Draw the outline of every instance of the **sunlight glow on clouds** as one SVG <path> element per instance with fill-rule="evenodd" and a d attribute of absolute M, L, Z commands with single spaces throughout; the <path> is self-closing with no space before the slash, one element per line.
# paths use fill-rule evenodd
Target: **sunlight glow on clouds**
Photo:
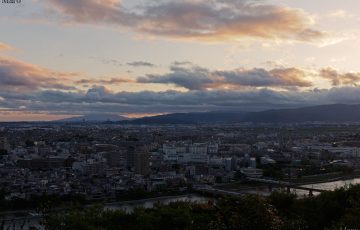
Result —
<path fill-rule="evenodd" d="M 11 46 L 3 43 L 0 43 L 0 50 L 13 50 L 15 49 Z"/>
<path fill-rule="evenodd" d="M 69 81 L 71 77 L 76 76 L 76 73 L 68 73 L 56 72 L 52 71 L 30 64 L 16 60 L 11 58 L 5 57 L 0 56 L 0 89 L 3 91 L 8 91 L 8 90 L 21 92 L 43 88 L 44 89 L 56 89 L 71 90 L 76 88 L 73 86 L 65 85 L 64 82 Z"/>
<path fill-rule="evenodd" d="M 50 114 L 80 114 L 98 112 L 136 114 L 151 114 L 192 111 L 202 111 L 226 109 L 238 109 L 255 110 L 271 108 L 275 106 L 281 108 L 328 103 L 354 103 L 359 99 L 360 91 L 358 87 L 351 86 L 360 81 L 360 73 L 343 73 L 330 68 L 322 69 L 315 72 L 316 77 L 327 80 L 335 86 L 341 87 L 317 90 L 307 76 L 314 73 L 308 70 L 293 68 L 256 69 L 212 70 L 197 66 L 188 62 L 176 62 L 171 65 L 169 73 L 161 76 L 149 75 L 145 77 L 139 77 L 136 81 L 124 78 L 113 78 L 93 80 L 71 73 L 56 72 L 10 58 L 0 57 L 0 93 L 2 113 L 23 112 L 32 118 L 41 117 L 36 114 L 40 111 Z M 138 92 L 116 91 L 112 89 L 114 85 L 125 83 L 141 84 L 145 90 L 148 84 L 173 84 L 187 89 L 189 91 L 171 90 L 157 92 L 146 90 Z M 84 91 L 79 84 L 86 84 L 90 85 Z"/>
<path fill-rule="evenodd" d="M 223 1 L 219 0 L 185 1 L 176 0 L 172 1 L 159 1 L 156 3 L 143 6 L 140 10 L 127 10 L 122 7 L 121 2 L 113 1 L 83 0 L 74 1 L 62 0 L 51 0 L 47 2 L 61 14 L 67 16 L 69 21 L 73 21 L 77 23 L 92 24 L 102 24 L 129 28 L 139 33 L 143 33 L 158 37 L 163 37 L 190 40 L 213 41 L 236 41 L 243 38 L 253 37 L 267 39 L 276 39 L 306 41 L 310 42 L 324 37 L 325 33 L 311 28 L 312 21 L 310 17 L 300 10 L 283 7 L 267 4 L 263 4 L 259 1 L 243 0 Z"/>
<path fill-rule="evenodd" d="M 323 0 L 305 1 L 273 0 L 105 0 L 48 0 L 23 2 L 20 8 L 0 8 L 0 24 L 4 32 L 0 42 L 0 120 L 48 120 L 75 115 L 95 113 L 117 113 L 133 117 L 180 112 L 223 110 L 237 110 L 252 111 L 277 108 L 289 108 L 301 106 L 338 103 L 360 103 L 360 69 L 357 62 L 360 57 L 360 45 L 358 24 L 360 16 L 360 6 L 349 0 L 355 6 L 349 7 L 338 1 L 325 4 Z"/>

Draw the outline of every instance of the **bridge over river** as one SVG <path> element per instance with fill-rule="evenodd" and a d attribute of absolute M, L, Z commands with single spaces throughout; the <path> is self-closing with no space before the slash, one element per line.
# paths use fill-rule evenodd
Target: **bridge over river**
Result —
<path fill-rule="evenodd" d="M 225 195 L 230 196 L 242 196 L 246 194 L 253 193 L 257 193 L 259 192 L 255 189 L 262 188 L 268 188 L 270 192 L 272 191 L 273 187 L 280 188 L 285 188 L 288 193 L 290 193 L 292 189 L 296 190 L 300 190 L 307 191 L 309 196 L 312 196 L 314 192 L 320 193 L 328 190 L 310 187 L 306 187 L 305 185 L 302 185 L 291 183 L 284 181 L 280 181 L 268 179 L 258 178 L 247 178 L 248 181 L 252 181 L 265 185 L 265 186 L 256 187 L 245 189 L 240 189 L 234 190 L 212 187 L 214 186 L 204 185 L 198 185 L 193 187 L 194 190 L 203 193 L 211 194 L 217 196 Z"/>
<path fill-rule="evenodd" d="M 286 188 L 289 193 L 290 191 L 290 189 L 294 189 L 301 190 L 309 191 L 309 195 L 313 195 L 313 192 L 322 192 L 327 191 L 327 190 L 316 188 L 310 188 L 303 185 L 301 185 L 284 181 L 273 180 L 269 179 L 259 178 L 247 178 L 247 180 L 274 186 L 278 187 L 282 187 Z"/>

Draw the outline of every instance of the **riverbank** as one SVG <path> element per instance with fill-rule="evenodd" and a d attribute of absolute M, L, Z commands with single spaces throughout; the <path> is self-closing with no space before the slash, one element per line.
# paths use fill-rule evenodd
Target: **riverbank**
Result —
<path fill-rule="evenodd" d="M 34 212 L 47 211 L 43 210 L 45 205 L 46 209 L 54 209 L 55 206 L 57 210 L 61 210 L 69 208 L 67 207 L 90 206 L 96 204 L 103 204 L 115 202 L 131 202 L 139 200 L 153 199 L 157 199 L 160 197 L 170 197 L 185 196 L 189 194 L 189 190 L 168 190 L 170 191 L 152 192 L 147 192 L 143 191 L 139 192 L 130 192 L 116 195 L 106 196 L 101 197 L 97 198 L 87 197 L 76 194 L 68 195 L 63 196 L 54 194 L 51 195 L 47 194 L 38 195 L 33 196 L 29 199 L 21 199 L 10 201 L 3 201 L 4 206 L 3 204 L 0 208 L 0 216 L 3 214 L 13 214 L 30 212 Z M 69 195 L 71 198 L 67 199 Z"/>
<path fill-rule="evenodd" d="M 358 178 L 360 177 L 360 170 L 355 170 L 355 171 L 349 174 L 350 173 L 341 173 L 341 172 L 325 174 L 313 175 L 309 176 L 305 176 L 301 178 L 297 178 L 292 180 L 285 180 L 287 181 L 294 184 L 298 185 L 302 185 L 318 183 L 323 183 L 336 181 L 343 180 L 347 180 L 351 179 Z"/>
<path fill-rule="evenodd" d="M 316 186 L 316 184 L 321 184 L 325 183 L 334 182 L 340 183 L 341 181 L 345 181 L 360 178 L 360 171 L 357 170 L 350 174 L 345 174 L 340 172 L 336 173 L 323 174 L 319 175 L 308 176 L 291 180 L 284 180 L 284 181 L 300 186 Z M 230 191 L 242 192 L 244 193 L 261 194 L 261 192 L 270 192 L 269 186 L 263 183 L 258 182 L 240 181 L 224 184 L 218 184 L 212 187 L 219 189 Z"/>
<path fill-rule="evenodd" d="M 186 191 L 178 192 L 170 191 L 172 192 L 155 193 L 151 194 L 147 193 L 143 196 L 137 196 L 136 198 L 129 196 L 130 197 L 125 196 L 116 198 L 112 197 L 106 197 L 99 199 L 89 199 L 85 200 L 85 203 L 79 203 L 77 206 L 83 206 L 88 207 L 96 204 L 109 205 L 109 206 L 116 205 L 130 205 L 140 203 L 150 202 L 182 197 L 195 196 L 196 193 Z M 355 178 L 360 178 L 360 170 L 357 170 L 350 174 L 336 173 L 317 175 L 304 177 L 293 180 L 288 181 L 297 185 L 311 185 L 324 183 L 341 181 L 354 179 Z M 269 189 L 269 186 L 261 183 L 251 182 L 244 183 L 243 181 L 234 182 L 225 184 L 217 184 L 212 187 L 219 189 L 231 191 L 243 192 L 244 194 L 249 193 L 256 194 Z M 0 212 L 0 216 L 13 215 L 20 215 L 20 216 L 28 214 L 30 212 L 36 212 L 37 208 L 36 207 L 32 208 L 13 210 L 4 210 Z M 58 205 L 57 208 L 51 210 L 59 211 L 64 210 L 77 205 L 75 200 L 74 203 L 62 204 Z"/>
<path fill-rule="evenodd" d="M 176 195 L 160 196 L 148 198 L 122 201 L 115 201 L 111 202 L 101 201 L 94 201 L 90 203 L 88 203 L 83 207 L 90 207 L 94 205 L 99 204 L 106 207 L 107 206 L 128 206 L 142 204 L 148 202 L 155 202 L 153 203 L 160 202 L 170 200 L 183 199 L 197 197 L 201 197 L 194 193 L 188 193 L 186 194 Z M 30 213 L 36 213 L 36 209 L 26 209 L 22 210 L 14 210 L 4 211 L 0 212 L 0 219 L 1 221 L 1 217 L 10 215 L 13 216 L 22 216 L 27 215 Z M 68 206 L 69 207 L 64 207 L 52 208 L 50 212 L 54 212 L 65 211 L 73 208 Z"/>
<path fill-rule="evenodd" d="M 123 210 L 128 214 L 133 212 L 135 208 L 139 208 L 140 207 L 148 209 L 154 208 L 159 204 L 166 205 L 173 202 L 184 201 L 188 201 L 195 204 L 206 203 L 209 199 L 205 197 L 200 196 L 194 193 L 190 193 L 185 195 L 177 195 L 156 197 L 143 199 L 139 199 L 126 201 L 121 201 L 102 203 L 97 203 L 101 207 L 108 211 Z M 32 210 L 23 210 L 19 211 L 0 212 L 0 223 L 2 223 L 6 230 L 8 226 L 10 230 L 11 229 L 23 229 L 24 226 L 26 230 L 31 226 L 35 226 L 35 229 L 45 229 L 41 222 L 44 218 L 43 214 L 32 215 L 29 213 L 36 213 Z M 97 204 L 95 203 L 86 205 L 81 208 L 78 207 L 74 209 L 74 207 L 60 208 L 54 208 L 50 210 L 47 214 L 51 215 L 59 213 L 65 213 L 69 210 L 77 210 L 92 209 L 90 208 Z"/>
<path fill-rule="evenodd" d="M 123 202 L 112 202 L 103 204 L 104 208 L 110 210 L 122 210 L 128 213 L 132 213 L 135 208 L 145 208 L 147 209 L 152 208 L 159 204 L 164 205 L 168 205 L 169 203 L 180 202 L 202 203 L 207 203 L 210 199 L 208 197 L 194 193 L 191 193 L 191 194 L 179 196 L 167 196 L 147 199 L 135 200 Z"/>

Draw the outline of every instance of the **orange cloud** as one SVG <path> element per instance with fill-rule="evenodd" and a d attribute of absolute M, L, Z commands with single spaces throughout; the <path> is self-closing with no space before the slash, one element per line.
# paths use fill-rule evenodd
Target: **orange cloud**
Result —
<path fill-rule="evenodd" d="M 325 36 L 323 32 L 311 28 L 312 23 L 309 17 L 303 11 L 286 7 L 260 3 L 252 0 L 236 1 L 209 0 L 187 1 L 160 1 L 155 4 L 143 6 L 141 9 L 126 9 L 121 5 L 121 1 L 111 0 L 104 1 L 94 0 L 80 0 L 76 1 L 58 0 L 51 0 L 47 2 L 61 14 L 67 16 L 68 20 L 79 23 L 113 25 L 132 29 L 139 33 L 178 39 L 209 41 L 236 41 L 240 39 L 249 37 L 265 39 L 277 39 L 305 41 L 310 42 L 321 38 Z"/>
<path fill-rule="evenodd" d="M 4 43 L 1 43 L 0 41 L 0 50 L 14 50 L 15 48 L 11 46 Z"/>
<path fill-rule="evenodd" d="M 139 30 L 150 34 L 167 36 L 184 39 L 193 39 L 211 41 L 234 41 L 248 37 L 252 37 L 266 39 L 278 39 L 308 41 L 313 41 L 324 37 L 325 33 L 310 28 L 310 19 L 301 11 L 288 8 L 268 5 L 239 4 L 233 9 L 224 9 L 218 12 L 205 7 L 206 3 L 202 2 L 204 6 L 193 3 L 187 6 L 185 10 L 183 4 L 178 4 L 179 10 L 170 8 L 163 14 L 159 13 L 159 17 L 151 17 L 147 18 L 138 25 Z M 230 18 L 223 17 L 228 14 Z M 204 9 L 210 10 L 207 13 Z"/>
<path fill-rule="evenodd" d="M 27 111 L 10 111 L 12 110 L 6 111 L 1 111 L 0 109 L 0 120 L 1 122 L 5 122 L 12 121 L 10 122 L 29 121 L 50 121 L 68 118 L 74 116 L 72 115 L 62 115 L 50 114 L 46 111 L 31 112 Z"/>
<path fill-rule="evenodd" d="M 327 68 L 321 69 L 319 72 L 320 77 L 324 78 L 330 81 L 332 81 L 331 82 L 333 86 L 342 85 L 356 85 L 360 80 L 360 73 L 354 73 L 350 72 L 346 73 L 340 73 L 336 70 L 329 67 Z"/>
<path fill-rule="evenodd" d="M 270 71 L 270 73 L 273 77 L 278 79 L 280 83 L 284 81 L 285 85 L 302 87 L 308 87 L 312 86 L 312 83 L 307 80 L 304 79 L 306 75 L 306 74 L 303 70 L 296 68 L 278 68 Z"/>
<path fill-rule="evenodd" d="M 157 113 L 153 112 L 155 113 L 122 113 L 121 115 L 126 117 L 129 118 L 140 118 L 154 116 L 163 115 L 167 113 Z"/>
<path fill-rule="evenodd" d="M 100 84 L 111 85 L 116 84 L 129 83 L 133 83 L 137 82 L 131 79 L 125 78 L 110 78 L 108 79 L 81 79 L 75 82 L 77 84 Z"/>
<path fill-rule="evenodd" d="M 42 88 L 47 89 L 60 89 L 69 90 L 74 89 L 74 87 L 65 83 L 70 83 L 72 77 L 77 76 L 77 73 L 66 73 L 53 71 L 34 65 L 30 64 L 10 58 L 0 56 L 0 89 L 8 91 L 27 91 L 34 90 Z"/>

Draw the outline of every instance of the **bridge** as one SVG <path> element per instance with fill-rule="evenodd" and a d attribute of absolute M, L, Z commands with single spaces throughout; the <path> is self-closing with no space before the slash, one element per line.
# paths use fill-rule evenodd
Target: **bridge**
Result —
<path fill-rule="evenodd" d="M 290 193 L 292 189 L 308 191 L 309 196 L 313 196 L 314 191 L 315 192 L 319 192 L 319 193 L 327 191 L 327 190 L 316 188 L 311 187 L 306 187 L 303 185 L 292 183 L 285 181 L 274 180 L 270 179 L 258 178 L 247 178 L 248 181 L 252 181 L 261 183 L 269 186 L 269 189 L 271 192 L 272 188 L 271 186 L 285 188 L 288 193 Z M 228 196 L 243 196 L 243 195 L 251 193 L 249 190 L 240 190 L 234 191 L 214 188 L 214 187 L 207 185 L 195 185 L 193 188 L 194 190 L 199 192 L 211 194 L 217 196 L 227 195 Z M 251 190 L 255 190 L 259 187 L 255 187 Z M 253 193 L 257 193 L 259 192 L 255 192 Z"/>
<path fill-rule="evenodd" d="M 246 178 L 250 181 L 258 182 L 271 185 L 275 185 L 281 187 L 286 187 L 289 193 L 291 188 L 300 190 L 304 190 L 309 191 L 309 195 L 312 195 L 313 192 L 324 192 L 328 190 L 325 190 L 316 188 L 312 188 L 306 187 L 303 185 L 296 184 L 284 181 L 273 180 L 269 179 L 257 178 Z"/>
<path fill-rule="evenodd" d="M 193 189 L 194 190 L 198 192 L 206 193 L 214 195 L 223 196 L 233 196 L 237 197 L 238 196 L 242 196 L 246 194 L 242 192 L 239 192 L 231 191 L 227 190 L 217 189 L 210 186 L 194 186 Z"/>

